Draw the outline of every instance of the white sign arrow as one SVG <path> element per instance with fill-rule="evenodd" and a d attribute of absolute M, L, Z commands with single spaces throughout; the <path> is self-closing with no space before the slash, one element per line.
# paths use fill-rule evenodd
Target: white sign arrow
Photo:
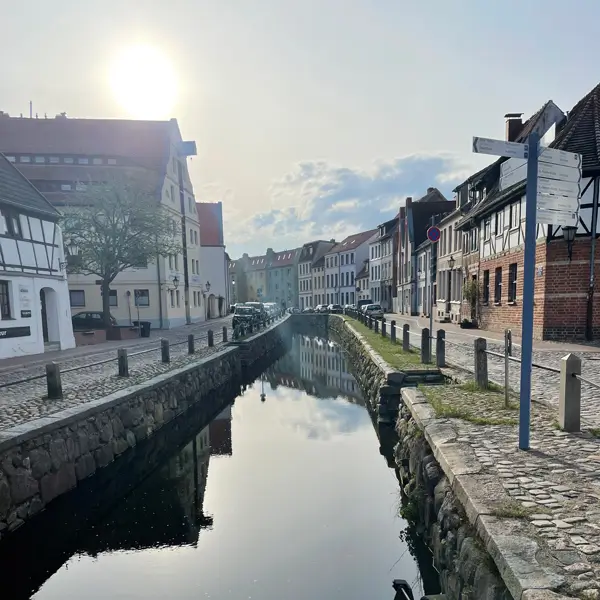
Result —
<path fill-rule="evenodd" d="M 480 137 L 473 137 L 473 152 L 487 154 L 497 156 L 521 158 L 522 159 L 527 158 L 528 154 L 528 144 L 519 143 Z"/>
<path fill-rule="evenodd" d="M 571 197 L 547 194 L 538 194 L 537 199 L 537 208 L 540 209 L 556 210 L 568 212 L 578 212 L 579 206 L 579 202 L 578 197 Z"/>
<path fill-rule="evenodd" d="M 526 179 L 527 171 L 526 164 L 525 164 L 507 172 L 502 174 L 500 178 L 500 189 L 503 190 L 508 188 Z"/>
<path fill-rule="evenodd" d="M 538 159 L 542 162 L 571 167 L 576 168 L 580 168 L 582 159 L 581 154 L 574 153 L 548 148 L 540 147 Z"/>
<path fill-rule="evenodd" d="M 570 182 L 577 183 L 581 182 L 581 170 L 579 169 L 565 166 L 552 164 L 553 163 L 540 162 L 538 165 L 538 177 Z"/>
<path fill-rule="evenodd" d="M 569 227 L 578 227 L 578 216 L 576 212 L 568 212 L 542 209 L 536 211 L 536 222 L 542 224 L 559 225 Z"/>
<path fill-rule="evenodd" d="M 538 180 L 538 194 L 553 194 L 574 197 L 579 197 L 581 191 L 580 184 L 568 181 L 564 181 L 539 177 Z"/>

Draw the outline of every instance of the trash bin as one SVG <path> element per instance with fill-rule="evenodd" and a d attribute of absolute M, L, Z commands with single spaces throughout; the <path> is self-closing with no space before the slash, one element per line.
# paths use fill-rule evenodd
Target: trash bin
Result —
<path fill-rule="evenodd" d="M 136 327 L 140 326 L 140 336 L 145 338 L 149 338 L 150 336 L 151 322 L 147 321 L 133 321 L 133 325 Z"/>

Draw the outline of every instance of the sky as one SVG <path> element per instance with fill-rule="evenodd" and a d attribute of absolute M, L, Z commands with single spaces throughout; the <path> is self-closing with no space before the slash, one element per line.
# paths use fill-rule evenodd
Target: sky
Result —
<path fill-rule="evenodd" d="M 197 141 L 198 155 L 188 163 L 197 201 L 223 201 L 227 250 L 232 257 L 264 253 L 266 248 L 289 249 L 315 239 L 337 239 L 373 227 L 395 215 L 407 196 L 418 198 L 434 185 L 451 199 L 453 187 L 492 159 L 472 154 L 472 135 L 504 138 L 504 113 L 523 112 L 527 118 L 550 98 L 565 112 L 600 81 L 598 29 L 600 5 L 596 0 L 534 0 L 493 3 L 478 0 L 430 1 L 388 0 L 105 0 L 31 0 L 13 4 L 2 16 L 3 47 L 11 52 L 0 68 L 0 109 L 15 115 L 27 112 L 30 99 L 39 115 L 64 112 L 73 117 L 178 119 L 184 139 Z M 151 49 L 132 64 L 131 51 L 139 47 Z"/>

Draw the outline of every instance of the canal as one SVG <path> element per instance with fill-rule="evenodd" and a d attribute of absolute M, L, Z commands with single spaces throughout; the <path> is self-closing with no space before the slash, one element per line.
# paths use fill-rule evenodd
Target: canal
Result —
<path fill-rule="evenodd" d="M 0 543 L 0 564 L 4 573 L 1 596 L 12 600 L 119 599 L 210 599 L 305 600 L 311 599 L 393 600 L 392 579 L 401 578 L 412 584 L 416 599 L 439 591 L 430 555 L 399 515 L 400 500 L 398 479 L 382 454 L 375 428 L 341 349 L 331 341 L 295 336 L 287 354 L 265 369 L 253 383 L 231 393 L 230 404 L 208 424 L 194 422 L 193 414 L 131 451 L 116 463 L 64 498 Z"/>

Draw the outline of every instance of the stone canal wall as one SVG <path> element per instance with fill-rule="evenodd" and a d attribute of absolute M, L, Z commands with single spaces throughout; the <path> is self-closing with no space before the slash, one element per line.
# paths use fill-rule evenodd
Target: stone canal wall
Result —
<path fill-rule="evenodd" d="M 423 421 L 414 418 L 411 408 L 417 413 L 428 409 L 418 402 L 410 406 L 406 401 L 407 397 L 423 397 L 416 391 L 414 374 L 395 371 L 374 351 L 365 338 L 356 331 L 348 321 L 332 315 L 329 320 L 329 327 L 351 358 L 354 374 L 362 388 L 369 405 L 377 416 L 377 424 L 381 440 L 392 437 L 397 441 L 395 456 L 399 477 L 406 495 L 403 513 L 418 529 L 434 555 L 434 564 L 439 573 L 443 591 L 447 600 L 479 599 L 494 600 L 521 600 L 521 594 L 512 595 L 500 574 L 495 563 L 470 519 L 478 514 L 468 514 L 462 502 L 464 495 L 457 494 L 452 485 L 456 475 L 455 470 L 461 473 L 461 465 L 438 462 L 435 443 L 440 442 L 447 433 L 442 427 L 442 438 L 436 438 L 432 448 L 425 435 L 424 424 L 436 431 L 435 416 L 427 411 L 427 420 Z M 433 377 L 432 373 L 420 373 L 421 378 Z M 536 596 L 523 596 L 523 600 L 532 599 Z"/>
<path fill-rule="evenodd" d="M 0 432 L 0 537 L 13 530 L 40 511 L 54 499 L 77 486 L 79 482 L 107 466 L 131 447 L 151 436 L 164 425 L 185 412 L 193 405 L 200 402 L 206 403 L 208 413 L 219 408 L 210 404 L 221 403 L 221 396 L 213 392 L 236 379 L 241 381 L 244 370 L 242 357 L 250 357 L 247 367 L 282 346 L 290 326 L 283 320 L 270 328 L 238 344 L 232 345 L 211 356 L 115 393 L 109 396 L 73 407 Z"/>

